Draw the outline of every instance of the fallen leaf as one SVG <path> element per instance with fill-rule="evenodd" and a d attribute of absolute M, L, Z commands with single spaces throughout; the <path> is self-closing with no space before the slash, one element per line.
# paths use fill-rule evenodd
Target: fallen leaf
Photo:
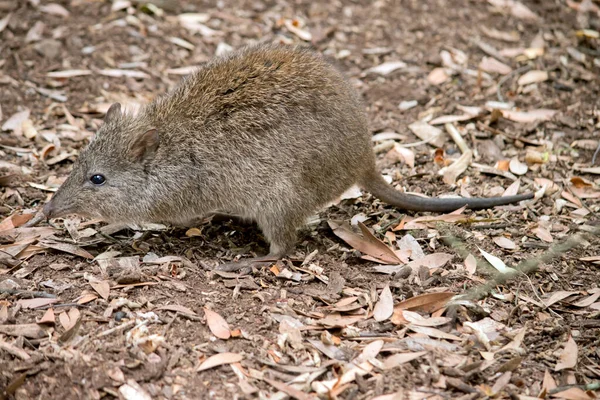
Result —
<path fill-rule="evenodd" d="M 532 233 L 534 233 L 537 237 L 543 241 L 548 243 L 552 243 L 553 242 L 553 238 L 551 234 L 547 229 L 540 226 L 537 227 L 533 229 L 532 228 Z"/>
<path fill-rule="evenodd" d="M 418 326 L 411 324 L 407 327 L 414 332 L 423 334 L 433 338 L 453 340 L 461 341 L 461 338 L 455 335 L 433 328 L 429 327 Z"/>
<path fill-rule="evenodd" d="M 50 3 L 43 5 L 39 6 L 39 10 L 43 12 L 48 14 L 60 16 L 65 18 L 70 16 L 70 12 L 61 5 L 54 3 Z"/>
<path fill-rule="evenodd" d="M 449 75 L 446 72 L 444 68 L 439 67 L 434 69 L 428 74 L 427 78 L 428 82 L 432 84 L 433 85 L 439 85 L 445 82 L 449 79 Z"/>
<path fill-rule="evenodd" d="M 554 293 L 548 298 L 549 299 L 544 300 L 544 306 L 549 307 L 556 303 L 569 297 L 579 293 L 580 292 L 572 291 L 558 291 Z"/>
<path fill-rule="evenodd" d="M 125 400 L 152 400 L 152 396 L 143 388 L 135 381 L 132 379 L 128 379 L 126 384 L 121 385 L 118 390 Z"/>
<path fill-rule="evenodd" d="M 88 70 L 74 69 L 75 70 L 70 70 L 54 71 L 47 73 L 46 76 L 53 78 L 68 78 L 82 76 L 91 75 L 92 71 Z"/>
<path fill-rule="evenodd" d="M 41 324 L 49 324 L 54 325 L 55 323 L 55 316 L 53 308 L 49 308 L 44 314 L 41 319 L 36 323 Z"/>
<path fill-rule="evenodd" d="M 538 109 L 536 110 L 527 111 L 505 110 L 500 110 L 504 118 L 508 119 L 515 122 L 524 123 L 532 123 L 538 121 L 543 121 L 550 120 L 558 112 L 557 110 L 543 109 Z"/>
<path fill-rule="evenodd" d="M 32 324 L 0 325 L 0 334 L 3 334 L 17 337 L 21 336 L 29 338 L 36 339 L 47 337 L 47 333 L 39 324 L 34 323 Z"/>
<path fill-rule="evenodd" d="M 514 0 L 488 0 L 489 3 L 496 7 L 503 9 L 507 9 L 514 17 L 525 20 L 530 20 L 534 21 L 538 19 L 538 16 L 521 2 Z"/>
<path fill-rule="evenodd" d="M 475 258 L 472 254 L 469 254 L 465 260 L 464 262 L 465 266 L 466 269 L 470 276 L 472 276 L 476 271 L 477 266 L 477 262 Z"/>
<path fill-rule="evenodd" d="M 264 378 L 263 380 L 278 390 L 288 395 L 289 396 L 298 400 L 317 400 L 317 397 L 308 394 L 292 387 L 284 383 L 275 381 L 271 379 Z"/>
<path fill-rule="evenodd" d="M 492 239 L 498 246 L 506 249 L 513 250 L 517 248 L 517 245 L 511 240 L 505 237 L 501 236 L 497 237 L 493 237 L 493 239 Z"/>
<path fill-rule="evenodd" d="M 205 360 L 201 364 L 196 371 L 198 372 L 213 368 L 217 366 L 239 362 L 243 360 L 243 355 L 236 353 L 227 352 L 225 353 L 221 353 L 214 355 L 210 357 Z"/>
<path fill-rule="evenodd" d="M 557 364 L 554 371 L 559 371 L 565 369 L 575 368 L 577 364 L 578 354 L 578 348 L 576 343 L 571 336 L 570 336 L 560 356 L 559 362 Z"/>
<path fill-rule="evenodd" d="M 391 317 L 394 311 L 393 297 L 388 284 L 386 285 L 380 293 L 379 300 L 375 306 L 373 312 L 373 317 L 375 321 L 380 322 L 386 320 Z"/>
<path fill-rule="evenodd" d="M 132 70 L 118 69 L 105 69 L 97 71 L 101 75 L 111 77 L 126 77 L 140 79 L 148 78 L 151 76 L 141 71 Z"/>
<path fill-rule="evenodd" d="M 521 76 L 518 80 L 518 85 L 522 86 L 534 83 L 542 82 L 548 80 L 548 73 L 545 71 L 537 70 L 533 70 L 527 72 Z"/>
<path fill-rule="evenodd" d="M 46 306 L 52 304 L 57 303 L 59 300 L 55 298 L 35 298 L 31 299 L 21 299 L 17 301 L 17 304 L 19 304 L 24 308 L 34 309 Z"/>
<path fill-rule="evenodd" d="M 600 290 L 595 293 L 589 296 L 588 297 L 574 303 L 570 304 L 577 307 L 587 307 L 591 305 L 597 301 L 600 297 Z"/>
<path fill-rule="evenodd" d="M 4 131 L 16 131 L 18 135 L 21 135 L 22 123 L 28 119 L 29 119 L 30 113 L 30 109 L 26 109 L 23 111 L 21 111 L 14 114 L 6 121 L 4 123 L 1 128 Z"/>
<path fill-rule="evenodd" d="M 342 224 L 332 220 L 327 222 L 335 235 L 339 237 L 355 249 L 363 253 L 372 257 L 374 262 L 375 261 L 386 264 L 399 264 L 401 261 L 391 248 L 387 246 L 380 240 L 374 237 L 363 224 L 359 222 L 358 224 L 364 236 L 362 237 L 353 232 L 347 224 Z"/>
<path fill-rule="evenodd" d="M 72 254 L 85 258 L 90 259 L 94 259 L 94 256 L 85 250 L 75 245 L 67 243 L 60 242 L 44 241 L 39 241 L 38 245 L 45 248 L 52 249 Z"/>
<path fill-rule="evenodd" d="M 509 164 L 509 168 L 512 173 L 516 175 L 524 175 L 528 172 L 528 168 L 527 164 L 523 163 L 522 163 L 516 158 L 514 158 L 510 160 Z"/>
<path fill-rule="evenodd" d="M 89 283 L 92 287 L 104 300 L 108 300 L 110 291 L 110 287 L 109 282 L 105 281 L 101 281 L 97 282 L 89 282 Z"/>
<path fill-rule="evenodd" d="M 486 72 L 491 73 L 497 73 L 502 75 L 506 75 L 513 71 L 511 67 L 503 63 L 492 57 L 483 57 L 479 65 L 479 69 Z"/>
<path fill-rule="evenodd" d="M 488 262 L 501 273 L 504 274 L 515 273 L 517 272 L 514 268 L 507 267 L 503 261 L 497 257 L 491 254 L 486 252 L 482 249 L 478 247 L 481 253 Z"/>
<path fill-rule="evenodd" d="M 368 69 L 364 73 L 371 73 L 383 75 L 387 75 L 396 70 L 406 68 L 406 63 L 399 61 L 390 61 Z"/>
<path fill-rule="evenodd" d="M 408 127 L 417 137 L 431 145 L 437 148 L 442 148 L 446 141 L 446 136 L 444 131 L 425 122 L 421 121 L 417 121 L 409 125 Z"/>
<path fill-rule="evenodd" d="M 395 305 L 394 309 L 396 314 L 396 310 L 409 310 L 430 313 L 435 311 L 444 307 L 455 294 L 451 292 L 440 292 L 436 293 L 428 293 L 416 296 L 400 302 Z M 394 322 L 394 315 L 392 318 L 392 322 Z"/>
<path fill-rule="evenodd" d="M 231 338 L 231 331 L 228 324 L 226 320 L 217 313 L 207 308 L 204 308 L 205 315 L 209 328 L 214 335 L 219 338 L 225 340 Z"/>
<path fill-rule="evenodd" d="M 419 351 L 421 352 L 403 353 L 398 353 L 388 357 L 383 362 L 382 369 L 387 370 L 395 368 L 403 364 L 405 364 L 426 354 L 427 354 L 427 351 Z"/>
<path fill-rule="evenodd" d="M 590 394 L 581 389 L 576 387 L 573 387 L 559 392 L 552 394 L 552 398 L 553 397 L 566 400 L 594 400 L 598 398 L 594 395 Z"/>
<path fill-rule="evenodd" d="M 400 310 L 404 319 L 412 324 L 420 326 L 431 327 L 441 326 L 446 324 L 451 321 L 451 318 L 445 317 L 432 317 L 426 318 L 418 313 L 412 311 L 406 310 Z"/>

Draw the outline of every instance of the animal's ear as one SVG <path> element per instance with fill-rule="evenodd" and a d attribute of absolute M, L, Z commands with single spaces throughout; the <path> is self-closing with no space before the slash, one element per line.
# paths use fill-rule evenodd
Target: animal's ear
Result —
<path fill-rule="evenodd" d="M 120 103 L 113 103 L 109 108 L 104 118 L 104 122 L 107 123 L 112 120 L 119 117 L 121 114 L 121 107 Z"/>
<path fill-rule="evenodd" d="M 153 128 L 146 131 L 146 132 L 134 139 L 129 149 L 129 153 L 132 158 L 136 161 L 140 161 L 147 158 L 151 157 L 155 153 L 158 148 L 159 144 L 159 135 L 157 129 Z"/>

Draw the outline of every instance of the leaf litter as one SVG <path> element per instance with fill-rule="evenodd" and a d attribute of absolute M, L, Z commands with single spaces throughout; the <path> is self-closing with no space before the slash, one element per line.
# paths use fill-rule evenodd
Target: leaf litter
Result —
<path fill-rule="evenodd" d="M 597 288 L 598 242 L 593 236 L 578 240 L 578 247 L 562 254 L 559 262 L 544 258 L 535 274 L 521 272 L 516 280 L 505 280 L 502 274 L 553 252 L 574 236 L 597 225 L 600 171 L 591 158 L 599 145 L 596 137 L 598 114 L 589 106 L 598 58 L 593 54 L 598 24 L 592 2 L 567 2 L 550 10 L 530 2 L 495 0 L 437 12 L 390 3 L 375 7 L 343 1 L 341 14 L 334 3 L 315 4 L 306 12 L 258 4 L 253 8 L 170 7 L 170 2 L 115 1 L 110 8 L 75 1 L 67 5 L 33 2 L 25 9 L 12 8 L 0 20 L 0 33 L 16 55 L 0 62 L 0 84 L 10 88 L 2 102 L 0 121 L 0 360 L 9 372 L 0 378 L 0 386 L 33 398 L 32 387 L 43 387 L 52 399 L 70 397 L 75 386 L 94 397 L 150 398 L 185 393 L 194 398 L 208 397 L 209 389 L 193 384 L 197 378 L 210 383 L 210 392 L 220 398 L 245 396 L 309 398 L 458 398 L 464 392 L 494 396 L 593 398 L 600 372 L 594 346 L 600 305 Z M 418 195 L 492 196 L 537 191 L 536 201 L 477 212 L 462 209 L 450 214 L 404 214 L 356 190 L 314 218 L 293 256 L 277 265 L 278 275 L 265 268 L 238 274 L 213 273 L 211 269 L 226 257 L 265 250 L 251 228 L 209 222 L 186 230 L 113 230 L 94 221 L 56 221 L 34 228 L 25 225 L 65 177 L 71 162 L 96 130 L 112 101 L 140 106 L 218 53 L 240 47 L 255 36 L 289 43 L 310 42 L 342 65 L 365 97 L 383 174 L 400 190 Z M 397 26 L 400 20 L 408 33 L 400 38 L 360 36 L 376 27 Z M 483 22 L 477 28 L 483 39 L 463 44 L 455 34 L 471 37 L 465 15 Z M 493 142 L 498 149 L 496 155 L 481 152 L 480 142 Z M 75 32 L 84 40 L 84 47 L 66 45 Z M 551 28 L 544 23 L 551 12 L 561 16 Z M 41 356 L 46 361 L 36 366 L 21 363 Z M 479 268 L 476 255 L 497 268 Z M 579 26 L 575 28 L 564 23 L 575 13 Z M 25 65 L 29 68 L 30 82 L 17 72 Z M 433 21 L 424 35 L 419 20 Z M 96 35 L 111 31 L 110 43 Z M 450 19 L 463 23 L 455 29 L 447 26 Z"/>

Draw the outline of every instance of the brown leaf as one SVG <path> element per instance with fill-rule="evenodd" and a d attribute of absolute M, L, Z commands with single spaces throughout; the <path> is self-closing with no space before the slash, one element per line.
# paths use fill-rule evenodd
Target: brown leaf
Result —
<path fill-rule="evenodd" d="M 465 266 L 466 269 L 470 276 L 471 276 L 476 272 L 477 266 L 477 262 L 475 258 L 472 254 L 469 254 L 465 260 L 464 262 Z"/>
<path fill-rule="evenodd" d="M 581 389 L 576 387 L 573 387 L 566 390 L 559 392 L 553 394 L 552 396 L 558 398 L 568 400 L 594 400 L 598 398 L 593 395 L 588 393 Z"/>
<path fill-rule="evenodd" d="M 59 314 L 59 321 L 64 329 L 67 331 L 74 327 L 81 315 L 78 309 L 76 308 L 71 308 L 68 312 L 64 312 Z"/>
<path fill-rule="evenodd" d="M 571 336 L 570 336 L 561 354 L 560 359 L 555 368 L 555 371 L 559 371 L 565 369 L 575 368 L 577 364 L 578 354 L 578 348 L 576 343 Z"/>
<path fill-rule="evenodd" d="M 375 306 L 373 312 L 373 317 L 375 321 L 380 322 L 386 320 L 391 317 L 394 311 L 393 297 L 388 284 L 386 285 L 382 291 L 380 295 L 379 300 Z"/>
<path fill-rule="evenodd" d="M 553 238 L 551 234 L 546 228 L 539 226 L 533 229 L 532 228 L 532 233 L 534 233 L 537 237 L 543 241 L 548 243 L 552 243 L 553 242 Z"/>
<path fill-rule="evenodd" d="M 421 326 L 432 327 L 444 325 L 451 321 L 451 318 L 445 317 L 432 317 L 428 318 L 424 317 L 418 313 L 406 310 L 398 310 L 402 312 L 402 316 L 406 321 L 415 325 Z"/>
<path fill-rule="evenodd" d="M 501 236 L 499 237 L 494 237 L 493 240 L 497 245 L 503 248 L 511 250 L 516 249 L 517 245 L 511 240 L 505 237 Z"/>
<path fill-rule="evenodd" d="M 98 295 L 88 292 L 86 292 L 82 294 L 82 296 L 77 299 L 77 303 L 80 304 L 85 304 L 95 300 L 98 298 Z"/>
<path fill-rule="evenodd" d="M 110 291 L 110 286 L 108 281 L 100 281 L 98 282 L 89 282 L 89 283 L 92 287 L 104 300 L 108 300 Z"/>
<path fill-rule="evenodd" d="M 55 316 L 53 308 L 49 308 L 44 314 L 41 319 L 36 323 L 41 324 L 47 324 L 54 325 L 55 323 Z"/>
<path fill-rule="evenodd" d="M 426 256 L 417 260 L 411 261 L 405 265 L 411 267 L 415 271 L 424 266 L 430 269 L 441 268 L 454 257 L 454 255 L 445 253 L 433 253 Z"/>
<path fill-rule="evenodd" d="M 37 339 L 42 338 L 47 336 L 47 332 L 37 324 L 33 322 L 33 324 L 6 325 L 0 325 L 0 333 L 11 336 L 23 336 L 29 338 Z"/>
<path fill-rule="evenodd" d="M 343 240 L 355 249 L 372 257 L 374 262 L 375 261 L 386 264 L 400 264 L 401 260 L 397 256 L 392 249 L 388 247 L 380 240 L 374 237 L 363 224 L 359 222 L 358 224 L 364 236 L 362 237 L 356 234 L 345 224 L 341 224 L 335 221 L 330 220 L 328 223 L 334 234 Z"/>
<path fill-rule="evenodd" d="M 205 315 L 209 328 L 213 334 L 217 337 L 221 339 L 228 340 L 231 336 L 231 332 L 228 324 L 226 320 L 217 313 L 208 309 L 209 308 L 204 308 Z"/>
<path fill-rule="evenodd" d="M 301 391 L 281 382 L 274 381 L 274 380 L 265 378 L 264 381 L 268 383 L 279 391 L 283 392 L 289 396 L 298 400 L 317 400 L 317 397 L 313 396 Z"/>
<path fill-rule="evenodd" d="M 548 299 L 544 300 L 545 307 L 549 307 L 558 302 L 565 299 L 566 298 L 579 293 L 580 292 L 572 291 L 557 291 L 552 294 Z"/>
<path fill-rule="evenodd" d="M 76 255 L 85 258 L 92 260 L 95 257 L 85 250 L 75 245 L 67 243 L 46 241 L 40 241 L 39 244 L 42 247 L 56 250 Z"/>
<path fill-rule="evenodd" d="M 542 384 L 542 388 L 547 392 L 551 391 L 557 387 L 556 383 L 554 379 L 547 369 L 545 371 L 544 378 Z"/>
<path fill-rule="evenodd" d="M 532 123 L 538 121 L 544 121 L 552 119 L 557 112 L 557 110 L 543 109 L 536 109 L 538 110 L 525 111 L 505 110 L 501 110 L 503 117 L 512 121 L 522 123 Z"/>
<path fill-rule="evenodd" d="M 577 307 L 587 307 L 591 305 L 597 301 L 600 297 L 600 291 L 597 291 L 597 292 L 577 302 L 573 303 L 570 304 Z"/>
<path fill-rule="evenodd" d="M 427 313 L 430 313 L 444 307 L 447 303 L 455 294 L 451 292 L 440 292 L 436 293 L 429 293 L 416 296 L 403 301 L 397 304 L 394 308 L 394 314 L 392 317 L 393 324 L 400 316 L 396 317 L 397 310 L 404 310 L 419 311 Z"/>
<path fill-rule="evenodd" d="M 35 309 L 41 307 L 43 307 L 47 305 L 57 303 L 59 300 L 55 298 L 34 298 L 32 299 L 22 299 L 17 301 L 17 304 L 19 304 L 24 308 Z"/>
<path fill-rule="evenodd" d="M 407 327 L 412 331 L 426 335 L 430 337 L 442 339 L 455 340 L 460 341 L 461 339 L 460 337 L 434 328 L 428 327 L 419 326 L 411 324 Z"/>
<path fill-rule="evenodd" d="M 217 366 L 239 362 L 243 359 L 243 355 L 236 353 L 227 352 L 225 353 L 220 353 L 212 356 L 203 361 L 196 371 L 198 372 L 213 368 Z"/>
<path fill-rule="evenodd" d="M 389 357 L 383 361 L 382 369 L 385 370 L 393 369 L 394 368 L 407 363 L 424 355 L 427 354 L 427 351 L 422 351 L 418 352 L 406 353 L 401 353 L 395 354 Z"/>

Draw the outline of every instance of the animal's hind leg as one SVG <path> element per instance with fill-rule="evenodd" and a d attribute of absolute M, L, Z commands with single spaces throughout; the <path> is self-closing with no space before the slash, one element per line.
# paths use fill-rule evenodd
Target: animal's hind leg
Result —
<path fill-rule="evenodd" d="M 222 264 L 216 268 L 220 270 L 233 271 L 241 269 L 248 266 L 257 266 L 278 260 L 292 251 L 296 242 L 297 234 L 297 229 L 302 224 L 303 220 L 302 216 L 293 213 L 283 216 L 275 214 L 263 214 L 256 217 L 257 222 L 267 240 L 270 244 L 270 250 L 268 256 L 252 258 L 230 263 Z"/>

